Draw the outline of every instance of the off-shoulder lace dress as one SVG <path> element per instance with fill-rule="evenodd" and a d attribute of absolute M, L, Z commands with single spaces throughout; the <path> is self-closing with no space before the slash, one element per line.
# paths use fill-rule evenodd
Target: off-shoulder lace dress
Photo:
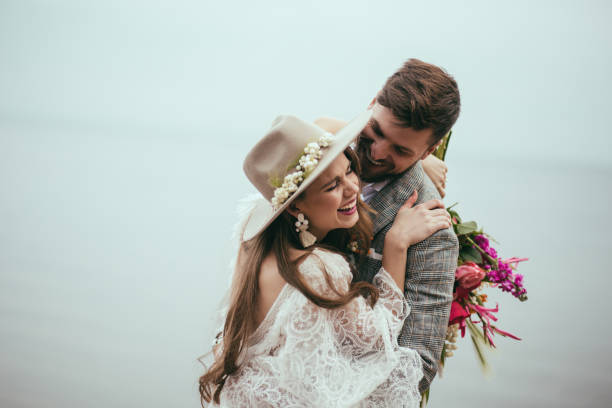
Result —
<path fill-rule="evenodd" d="M 238 371 L 227 379 L 221 394 L 221 407 L 418 407 L 420 400 L 418 384 L 422 376 L 421 359 L 414 350 L 398 346 L 396 339 L 409 312 L 409 306 L 390 275 L 382 268 L 374 279 L 374 284 L 380 291 L 380 298 L 373 308 L 365 298 L 359 296 L 343 307 L 330 310 L 316 306 L 297 289 L 286 283 L 263 321 L 251 337 L 249 346 Z M 324 276 L 324 267 L 339 292 L 347 291 L 353 276 L 343 256 L 316 248 L 298 267 L 308 283 L 317 293 L 330 297 L 335 295 Z"/>

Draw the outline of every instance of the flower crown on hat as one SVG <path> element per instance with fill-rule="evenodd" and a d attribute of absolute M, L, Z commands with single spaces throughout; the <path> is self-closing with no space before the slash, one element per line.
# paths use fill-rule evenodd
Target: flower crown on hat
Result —
<path fill-rule="evenodd" d="M 322 154 L 322 149 L 326 148 L 333 143 L 334 137 L 331 133 L 327 132 L 316 142 L 308 143 L 304 149 L 304 153 L 299 158 L 295 167 L 295 171 L 287 174 L 284 178 L 281 185 L 274 190 L 274 195 L 271 200 L 271 204 L 276 212 L 283 204 L 290 197 L 297 191 L 300 185 L 310 174 L 315 169 Z M 278 181 L 276 185 L 281 184 Z"/>

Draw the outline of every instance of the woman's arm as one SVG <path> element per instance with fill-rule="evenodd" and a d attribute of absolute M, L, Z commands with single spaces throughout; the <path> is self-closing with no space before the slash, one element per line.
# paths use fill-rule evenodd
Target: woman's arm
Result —
<path fill-rule="evenodd" d="M 431 154 L 422 160 L 422 165 L 424 170 L 427 175 L 431 180 L 438 191 L 441 197 L 444 199 L 445 195 L 446 177 L 448 169 L 447 165 L 441 160 L 436 157 L 432 154 Z"/>

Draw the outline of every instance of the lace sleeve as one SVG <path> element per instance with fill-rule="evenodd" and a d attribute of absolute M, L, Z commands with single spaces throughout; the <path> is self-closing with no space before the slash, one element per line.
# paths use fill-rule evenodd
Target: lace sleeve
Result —
<path fill-rule="evenodd" d="M 364 353 L 374 347 L 378 347 L 383 333 L 397 339 L 410 310 L 403 294 L 387 271 L 382 267 L 373 280 L 373 284 L 379 289 L 379 298 L 374 307 L 370 307 L 370 301 L 359 296 L 345 306 L 330 311 L 331 317 L 337 336 L 343 340 L 345 347 L 349 344 L 353 345 L 357 354 L 362 347 Z M 353 278 L 348 265 L 342 257 L 336 254 L 324 253 L 319 263 L 310 263 L 303 268 L 303 275 L 311 287 L 322 296 L 333 297 L 337 296 L 337 292 L 343 294 L 348 291 Z"/>
<path fill-rule="evenodd" d="M 396 339 L 409 310 L 403 296 L 388 273 L 382 269 L 374 281 L 380 292 L 380 297 L 374 308 L 370 307 L 369 301 L 359 295 L 343 307 L 329 310 L 316 306 L 297 291 L 291 300 L 293 312 L 286 325 L 286 343 L 278 357 L 286 357 L 282 375 L 284 386 L 296 397 L 296 401 L 309 401 L 310 406 L 350 406 L 362 403 L 369 407 L 372 397 L 384 402 L 384 406 L 414 406 L 418 406 L 419 394 L 417 388 L 421 376 L 420 357 L 411 349 L 400 350 Z M 335 259 L 322 258 L 324 269 L 313 261 L 303 273 L 312 288 L 324 295 L 333 295 L 334 290 L 328 286 L 330 280 L 340 293 L 348 290 L 352 277 L 348 265 L 344 259 L 336 255 Z M 325 278 L 326 271 L 330 279 Z"/>

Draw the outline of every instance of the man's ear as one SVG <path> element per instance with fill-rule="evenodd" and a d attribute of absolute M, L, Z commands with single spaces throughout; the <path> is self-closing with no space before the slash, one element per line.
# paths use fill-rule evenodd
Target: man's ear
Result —
<path fill-rule="evenodd" d="M 367 109 L 371 109 L 375 104 L 377 100 L 378 94 L 371 100 L 370 104 L 369 104 Z"/>
<path fill-rule="evenodd" d="M 436 150 L 439 145 L 441 144 L 443 139 L 441 139 L 436 143 L 428 148 L 428 149 L 423 155 L 421 158 L 421 160 L 423 160 Z"/>

